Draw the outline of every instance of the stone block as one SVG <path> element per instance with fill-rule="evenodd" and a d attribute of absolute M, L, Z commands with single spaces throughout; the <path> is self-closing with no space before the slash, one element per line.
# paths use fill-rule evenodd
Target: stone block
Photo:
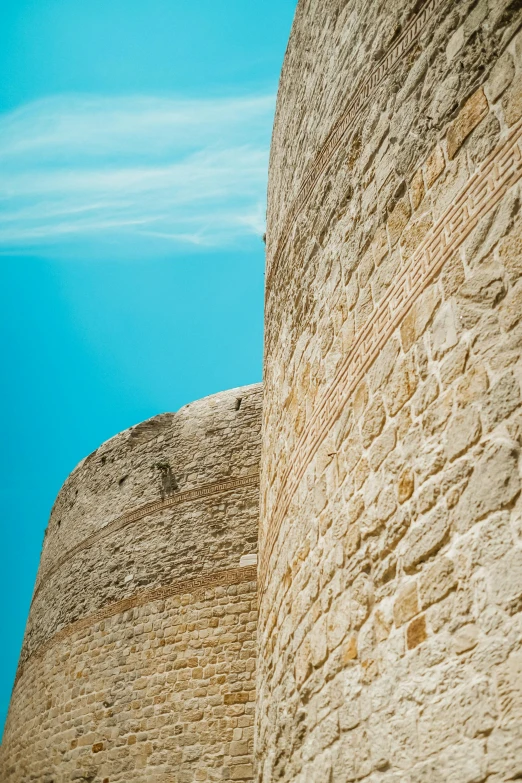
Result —
<path fill-rule="evenodd" d="M 431 213 L 424 213 L 408 224 L 402 233 L 400 240 L 400 248 L 402 257 L 405 261 L 412 256 L 423 240 L 433 224 Z"/>
<path fill-rule="evenodd" d="M 326 619 L 323 615 L 315 623 L 310 636 L 310 649 L 312 664 L 315 666 L 319 666 L 325 661 L 328 652 L 327 641 L 327 630 Z"/>
<path fill-rule="evenodd" d="M 400 331 L 403 348 L 406 354 L 428 327 L 437 308 L 441 300 L 440 293 L 437 287 L 432 285 L 424 293 L 403 320 Z"/>
<path fill-rule="evenodd" d="M 479 637 L 479 628 L 474 624 L 466 624 L 456 631 L 453 638 L 453 647 L 458 655 L 473 649 L 477 645 Z"/>
<path fill-rule="evenodd" d="M 417 387 L 418 381 L 418 377 L 414 359 L 411 351 L 406 357 L 399 361 L 389 379 L 386 397 L 387 407 L 393 417 L 413 395 Z"/>
<path fill-rule="evenodd" d="M 411 216 L 411 209 L 409 200 L 406 196 L 397 202 L 390 215 L 387 222 L 388 233 L 391 246 L 393 248 L 398 241 Z"/>
<path fill-rule="evenodd" d="M 489 574 L 490 590 L 495 601 L 510 613 L 518 612 L 522 599 L 522 551 L 515 548 L 513 550 L 497 561 L 491 569 Z"/>
<path fill-rule="evenodd" d="M 437 313 L 432 325 L 431 336 L 432 351 L 435 359 L 439 359 L 458 343 L 459 335 L 459 327 L 457 313 L 455 305 L 453 301 L 448 301 L 443 304 Z"/>
<path fill-rule="evenodd" d="M 522 86 L 520 78 L 516 78 L 505 93 L 502 99 L 502 106 L 506 123 L 510 127 L 518 121 L 522 115 Z"/>
<path fill-rule="evenodd" d="M 441 769 L 443 774 L 445 783 L 481 783 L 485 780 L 485 776 L 487 771 L 487 760 L 485 754 L 485 743 L 481 740 L 469 740 L 448 747 L 441 755 Z"/>
<path fill-rule="evenodd" d="M 246 764 L 241 764 L 235 765 L 230 767 L 230 780 L 249 780 L 253 779 L 253 766 L 250 762 Z"/>
<path fill-rule="evenodd" d="M 513 282 L 519 279 L 522 275 L 522 222 L 518 221 L 502 240 L 499 246 L 499 257 L 510 278 Z"/>
<path fill-rule="evenodd" d="M 437 145 L 428 158 L 424 166 L 424 176 L 427 189 L 429 190 L 443 171 L 445 167 L 444 153 L 440 145 Z"/>
<path fill-rule="evenodd" d="M 367 448 L 373 440 L 382 432 L 386 419 L 386 415 L 381 397 L 377 397 L 368 407 L 361 426 L 361 433 L 363 445 Z"/>
<path fill-rule="evenodd" d="M 515 73 L 515 66 L 513 58 L 510 52 L 506 51 L 496 62 L 484 86 L 484 90 L 487 98 L 490 102 L 495 102 L 504 92 L 513 80 Z"/>
<path fill-rule="evenodd" d="M 518 472 L 518 450 L 509 443 L 492 441 L 486 448 L 477 463 L 470 480 L 455 510 L 457 525 L 461 531 L 466 531 L 477 521 L 483 518 L 488 514 L 507 506 L 518 494 L 520 490 L 520 480 Z"/>
<path fill-rule="evenodd" d="M 456 579 L 454 571 L 454 565 L 452 561 L 445 557 L 440 557 L 421 574 L 419 585 L 419 589 L 422 608 L 426 608 L 443 599 L 456 585 Z"/>
<path fill-rule="evenodd" d="M 421 615 L 411 621 L 406 630 L 406 641 L 408 649 L 413 649 L 426 640 L 427 636 L 426 619 L 425 615 Z"/>
<path fill-rule="evenodd" d="M 501 422 L 503 421 L 519 407 L 521 403 L 520 392 L 520 385 L 518 381 L 512 373 L 508 372 L 497 381 L 491 388 L 485 397 L 484 404 L 485 413 L 488 429 L 492 429 Z"/>
<path fill-rule="evenodd" d="M 412 495 L 414 490 L 415 484 L 413 471 L 407 467 L 400 475 L 398 480 L 397 489 L 398 500 L 401 504 L 407 501 Z"/>
<path fill-rule="evenodd" d="M 499 310 L 499 319 L 501 327 L 506 331 L 510 330 L 519 322 L 522 317 L 522 281 L 519 281 L 514 287 L 510 289 L 506 297 L 502 303 Z"/>
<path fill-rule="evenodd" d="M 440 368 L 440 376 L 443 386 L 447 387 L 460 377 L 464 376 L 469 355 L 469 345 L 464 342 L 460 342 L 444 360 Z"/>
<path fill-rule="evenodd" d="M 414 175 L 410 183 L 410 197 L 413 211 L 417 210 L 423 200 L 425 191 L 422 169 L 419 169 Z"/>
<path fill-rule="evenodd" d="M 502 726 L 496 727 L 487 739 L 487 754 L 489 771 L 494 775 L 498 775 L 500 777 L 492 779 L 496 782 L 508 781 L 522 779 L 522 724 L 519 720 Z"/>
<path fill-rule="evenodd" d="M 415 526 L 410 529 L 402 542 L 401 549 L 402 560 L 405 570 L 409 571 L 435 553 L 443 544 L 449 532 L 450 522 L 448 514 L 443 508 L 437 508 L 428 516 Z"/>
<path fill-rule="evenodd" d="M 467 299 L 479 305 L 489 308 L 493 307 L 505 296 L 505 287 L 503 279 L 503 269 L 496 267 L 482 268 L 470 277 L 461 287 L 459 291 L 459 296 Z"/>
<path fill-rule="evenodd" d="M 480 88 L 466 101 L 459 114 L 450 126 L 447 135 L 447 152 L 450 160 L 454 158 L 464 141 L 474 129 L 487 115 L 489 111 L 489 107 L 487 99 L 482 88 Z"/>
<path fill-rule="evenodd" d="M 416 581 L 412 581 L 406 586 L 400 590 L 394 603 L 393 614 L 396 627 L 400 627 L 414 617 L 420 610 L 418 595 L 418 587 Z"/>
<path fill-rule="evenodd" d="M 447 457 L 451 461 L 462 455 L 479 440 L 482 430 L 480 416 L 478 411 L 475 407 L 469 406 L 459 411 L 451 419 L 447 428 L 445 446 Z"/>
<path fill-rule="evenodd" d="M 369 463 L 372 470 L 377 470 L 384 460 L 395 447 L 397 440 L 396 429 L 392 425 L 384 430 L 382 434 L 375 440 L 371 448 L 369 459 Z"/>

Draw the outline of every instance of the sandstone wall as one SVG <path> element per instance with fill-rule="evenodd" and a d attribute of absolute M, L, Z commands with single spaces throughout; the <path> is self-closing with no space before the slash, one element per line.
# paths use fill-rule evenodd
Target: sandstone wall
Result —
<path fill-rule="evenodd" d="M 267 242 L 265 384 L 261 483 L 260 606 L 256 748 L 259 781 L 409 783 L 497 783 L 522 777 L 522 535 L 519 456 L 522 434 L 520 397 L 522 329 L 522 225 L 520 203 L 522 160 L 522 44 L 520 3 L 507 0 L 349 0 L 300 0 L 282 74 L 271 154 Z"/>
<path fill-rule="evenodd" d="M 189 783 L 193 781 L 250 780 L 252 775 L 255 651 L 257 606 L 255 554 L 257 550 L 258 486 L 261 416 L 261 385 L 231 390 L 185 406 L 175 414 L 163 414 L 114 437 L 78 465 L 64 485 L 51 513 L 1 751 L 0 779 L 8 783 L 90 781 L 94 783 Z"/>

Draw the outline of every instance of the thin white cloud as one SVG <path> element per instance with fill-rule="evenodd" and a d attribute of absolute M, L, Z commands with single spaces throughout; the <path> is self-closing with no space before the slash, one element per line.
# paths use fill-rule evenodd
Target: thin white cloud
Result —
<path fill-rule="evenodd" d="M 274 96 L 211 100 L 186 100 L 137 96 L 124 98 L 64 97 L 36 102 L 0 118 L 0 253 L 57 250 L 62 246 L 89 247 L 89 253 L 101 249 L 125 255 L 139 248 L 152 253 L 194 246 L 231 246 L 250 234 L 262 235 L 270 132 L 274 107 Z"/>

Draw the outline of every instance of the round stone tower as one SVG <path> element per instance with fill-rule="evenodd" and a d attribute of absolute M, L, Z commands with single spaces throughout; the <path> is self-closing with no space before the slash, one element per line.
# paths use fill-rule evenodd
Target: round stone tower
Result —
<path fill-rule="evenodd" d="M 520 191 L 522 159 L 522 10 L 511 0 L 300 0 L 280 81 L 270 165 L 267 238 L 265 392 L 261 478 L 260 599 L 256 749 L 260 781 L 404 783 L 502 781 L 522 778 L 522 506 L 520 495 L 522 340 L 522 231 Z"/>
<path fill-rule="evenodd" d="M 184 783 L 230 779 L 244 781 L 252 778 L 256 607 L 256 564 L 262 387 L 257 385 L 232 390 L 189 404 L 174 414 L 161 414 L 114 437 L 81 462 L 66 481 L 51 512 L 2 746 L 1 781 L 51 783 L 87 781 L 94 783 Z"/>

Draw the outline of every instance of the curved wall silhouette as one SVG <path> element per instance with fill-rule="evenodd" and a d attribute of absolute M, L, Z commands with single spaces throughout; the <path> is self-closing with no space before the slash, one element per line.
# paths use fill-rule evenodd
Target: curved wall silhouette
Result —
<path fill-rule="evenodd" d="M 256 747 L 259 781 L 414 783 L 501 781 L 522 776 L 522 650 L 522 542 L 519 453 L 522 436 L 520 402 L 522 327 L 522 228 L 520 202 L 522 160 L 522 18 L 519 4 L 492 0 L 450 2 L 446 0 L 300 0 L 280 82 L 270 164 L 267 240 L 266 327 L 259 587 L 260 605 Z"/>
<path fill-rule="evenodd" d="M 80 463 L 64 484 L 51 513 L 2 746 L 1 781 L 128 783 L 163 783 L 219 779 L 247 780 L 252 778 L 256 605 L 256 568 L 260 434 L 262 388 L 258 385 L 231 390 L 187 405 L 175 414 L 163 414 L 117 435 Z"/>

